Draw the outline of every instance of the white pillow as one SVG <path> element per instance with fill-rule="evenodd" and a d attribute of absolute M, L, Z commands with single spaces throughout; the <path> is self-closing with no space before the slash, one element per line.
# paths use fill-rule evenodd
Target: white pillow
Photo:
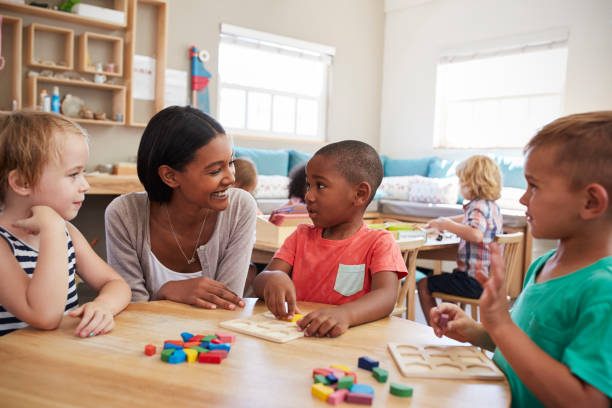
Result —
<path fill-rule="evenodd" d="M 416 178 L 412 181 L 410 190 L 408 196 L 408 200 L 416 202 L 440 204 L 456 204 L 457 202 L 459 191 L 459 185 L 457 177 L 441 178 L 433 178 L 418 176 L 412 176 Z"/>
<path fill-rule="evenodd" d="M 503 187 L 501 191 L 501 197 L 496 202 L 500 208 L 505 209 L 517 210 L 522 211 L 526 211 L 526 207 L 522 205 L 519 201 L 522 196 L 525 192 L 524 189 L 509 187 Z"/>
<path fill-rule="evenodd" d="M 411 186 L 413 182 L 417 176 L 394 176 L 392 177 L 384 177 L 378 190 L 384 193 L 384 198 L 402 200 L 408 200 L 410 192 Z"/>
<path fill-rule="evenodd" d="M 254 198 L 288 198 L 289 192 L 288 187 L 290 180 L 288 176 L 272 175 L 257 175 L 258 182 L 254 192 Z"/>

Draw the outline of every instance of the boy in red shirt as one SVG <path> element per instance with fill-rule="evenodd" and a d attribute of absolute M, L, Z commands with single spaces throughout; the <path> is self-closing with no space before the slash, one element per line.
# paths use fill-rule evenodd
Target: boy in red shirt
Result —
<path fill-rule="evenodd" d="M 314 225 L 300 224 L 295 232 L 287 238 L 265 270 L 256 277 L 254 285 L 256 295 L 265 299 L 267 307 L 279 318 L 290 318 L 297 312 L 296 301 L 307 301 L 331 304 L 339 306 L 320 309 L 308 314 L 297 323 L 307 336 L 339 336 L 352 326 L 376 320 L 386 316 L 392 311 L 397 298 L 398 280 L 408 275 L 400 250 L 389 231 L 369 229 L 362 219 L 367 206 L 372 199 L 383 177 L 383 166 L 377 153 L 370 145 L 358 141 L 348 140 L 327 145 L 319 150 L 309 161 L 306 168 L 307 188 L 305 199 L 309 215 Z"/>

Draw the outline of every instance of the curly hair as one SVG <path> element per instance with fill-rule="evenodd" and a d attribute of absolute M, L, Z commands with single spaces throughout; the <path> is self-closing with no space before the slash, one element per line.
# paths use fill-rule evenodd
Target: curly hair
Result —
<path fill-rule="evenodd" d="M 487 200 L 494 201 L 500 198 L 502 185 L 502 178 L 499 166 L 489 157 L 482 155 L 476 155 L 468 158 L 461 162 L 457 167 L 456 172 L 461 184 L 470 190 L 474 197 Z"/>

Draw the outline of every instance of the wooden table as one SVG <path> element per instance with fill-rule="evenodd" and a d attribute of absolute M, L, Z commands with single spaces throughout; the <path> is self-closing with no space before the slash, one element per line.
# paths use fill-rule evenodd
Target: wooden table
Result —
<path fill-rule="evenodd" d="M 413 407 L 508 407 L 511 399 L 508 383 L 504 381 L 409 379 L 402 378 L 387 350 L 387 342 L 434 344 L 456 344 L 451 339 L 436 339 L 430 327 L 393 317 L 353 328 L 339 338 L 301 338 L 285 344 L 279 344 L 239 334 L 228 358 L 220 366 L 196 363 L 173 365 L 161 362 L 159 352 L 151 358 L 143 354 L 145 344 L 151 343 L 159 346 L 166 339 L 177 339 L 182 331 L 204 334 L 227 330 L 218 328 L 219 322 L 266 311 L 264 305 L 248 298 L 246 307 L 240 311 L 206 310 L 167 301 L 132 304 L 116 318 L 116 328 L 106 335 L 83 339 L 74 336 L 77 319 L 65 316 L 58 331 L 41 331 L 28 328 L 0 337 L 0 406 L 5 407 L 148 407 L 323 407 L 327 404 L 311 396 L 312 369 L 336 363 L 345 364 L 354 369 L 361 383 L 372 385 L 375 390 L 374 407 L 397 407 L 409 405 Z M 413 399 L 402 399 L 389 394 L 389 383 L 380 384 L 375 381 L 370 372 L 357 368 L 357 359 L 364 354 L 378 360 L 383 368 L 388 369 L 390 381 L 408 384 L 414 388 Z M 301 310 L 308 312 L 323 305 L 300 302 Z"/>

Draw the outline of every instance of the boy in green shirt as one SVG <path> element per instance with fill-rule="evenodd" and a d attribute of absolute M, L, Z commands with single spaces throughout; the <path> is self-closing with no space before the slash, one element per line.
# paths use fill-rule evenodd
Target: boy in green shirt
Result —
<path fill-rule="evenodd" d="M 491 243 L 492 259 L 490 277 L 476 275 L 484 289 L 480 301 L 481 323 L 475 322 L 455 305 L 444 303 L 431 311 L 431 318 L 436 335 L 443 335 L 495 351 L 494 360 L 505 373 L 511 386 L 513 407 L 552 406 L 609 407 L 612 394 L 612 186 L 612 110 L 572 115 L 558 119 L 544 127 L 526 146 L 525 176 L 529 186 L 520 201 L 527 206 L 527 218 L 535 238 L 559 239 L 557 249 L 537 259 L 527 271 L 523 290 L 512 310 L 508 313 L 500 248 Z M 439 324 L 442 312 L 449 316 L 447 325 Z"/>

